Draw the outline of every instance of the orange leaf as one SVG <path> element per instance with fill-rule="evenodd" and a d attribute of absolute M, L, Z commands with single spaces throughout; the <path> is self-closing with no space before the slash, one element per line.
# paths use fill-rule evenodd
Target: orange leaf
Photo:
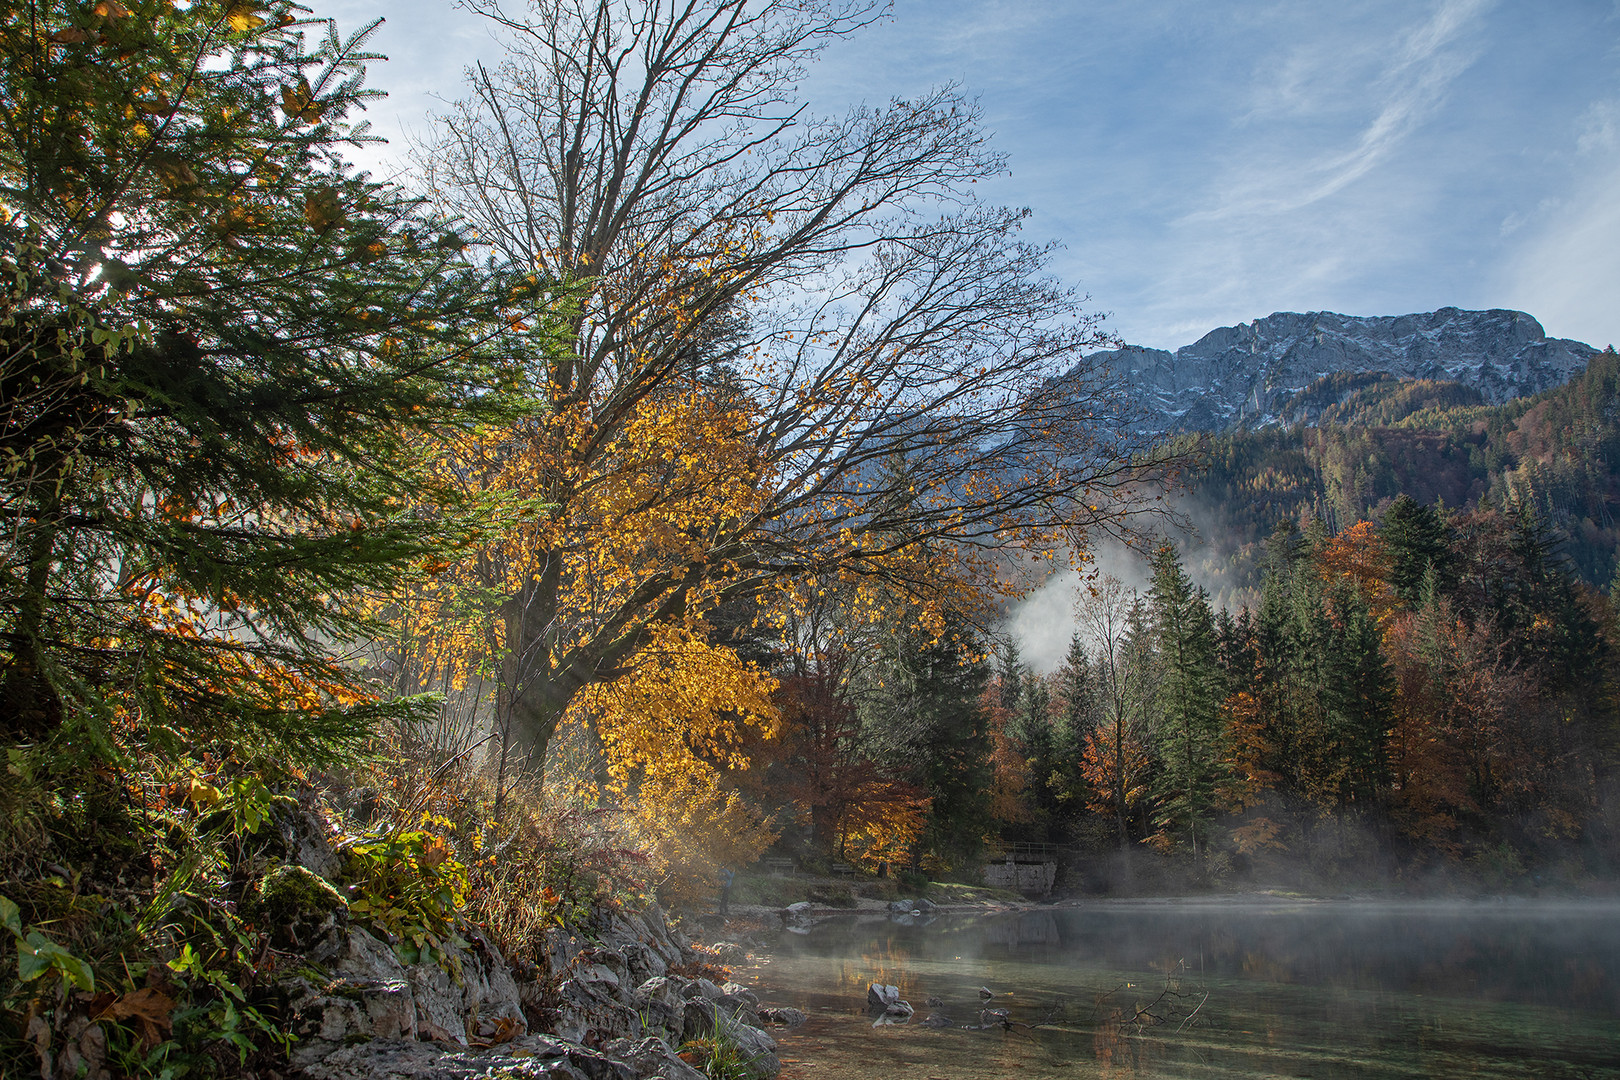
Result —
<path fill-rule="evenodd" d="M 319 119 L 323 109 L 322 104 L 315 100 L 312 90 L 307 80 L 301 78 L 297 87 L 282 87 L 281 92 L 283 110 L 290 117 L 313 123 Z"/>
<path fill-rule="evenodd" d="M 321 188 L 314 191 L 306 197 L 304 209 L 307 223 L 316 230 L 323 232 L 344 219 L 344 212 L 335 190 L 328 188 Z"/>

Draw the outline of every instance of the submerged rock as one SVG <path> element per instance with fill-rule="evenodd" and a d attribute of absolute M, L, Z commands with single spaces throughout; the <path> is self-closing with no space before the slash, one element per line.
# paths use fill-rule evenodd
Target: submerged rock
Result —
<path fill-rule="evenodd" d="M 779 1007 L 765 1006 L 758 1009 L 758 1016 L 763 1023 L 775 1026 L 796 1027 L 808 1021 L 808 1015 L 801 1010 L 791 1007 Z"/>
<path fill-rule="evenodd" d="M 869 986 L 867 1000 L 869 1008 L 880 1009 L 885 1008 L 891 1004 L 900 1000 L 898 987 L 873 982 Z"/>

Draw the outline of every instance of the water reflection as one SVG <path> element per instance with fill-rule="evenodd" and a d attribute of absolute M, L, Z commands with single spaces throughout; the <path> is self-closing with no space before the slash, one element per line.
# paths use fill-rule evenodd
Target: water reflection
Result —
<path fill-rule="evenodd" d="M 789 1078 L 922 1076 L 957 1078 L 1001 1076 L 1198 1077 L 1620 1077 L 1620 908 L 1600 905 L 1462 904 L 1266 904 L 1142 902 L 1041 909 L 986 917 L 943 916 L 928 926 L 903 926 L 884 918 L 830 922 L 786 941 L 758 977 L 766 996 L 809 1011 L 813 1022 L 783 1040 Z M 911 1022 L 873 1028 L 864 1008 L 868 984 L 894 984 L 912 1003 L 930 1002 Z"/>

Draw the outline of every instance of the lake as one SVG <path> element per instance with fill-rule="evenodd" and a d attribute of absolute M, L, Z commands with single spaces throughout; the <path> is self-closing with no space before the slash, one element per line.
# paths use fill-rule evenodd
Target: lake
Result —
<path fill-rule="evenodd" d="M 1098 902 L 989 914 L 945 914 L 917 926 L 872 916 L 831 919 L 800 935 L 788 933 L 748 974 L 766 1002 L 802 1008 L 812 1019 L 780 1037 L 784 1080 L 1040 1078 L 1338 1078 L 1453 1077 L 1620 1078 L 1620 907 L 1613 903 L 1473 902 L 1247 902 L 1187 900 Z M 884 1023 L 866 1010 L 866 987 L 873 981 L 896 985 L 917 1011 L 909 1022 Z"/>

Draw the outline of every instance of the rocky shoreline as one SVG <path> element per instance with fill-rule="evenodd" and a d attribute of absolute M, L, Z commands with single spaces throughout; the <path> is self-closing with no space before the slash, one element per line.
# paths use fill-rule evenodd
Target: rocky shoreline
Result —
<path fill-rule="evenodd" d="M 281 822 L 289 861 L 264 877 L 255 903 L 276 931 L 280 969 L 273 972 L 287 1032 L 293 1039 L 288 1057 L 291 1076 L 311 1080 L 474 1080 L 478 1078 L 560 1077 L 569 1080 L 703 1080 L 707 1056 L 720 1055 L 759 1078 L 774 1076 L 782 1067 L 769 1028 L 793 1027 L 806 1019 L 797 1009 L 772 1007 L 743 985 L 728 980 L 725 965 L 746 962 L 749 949 L 765 948 L 780 933 L 803 933 L 820 921 L 839 918 L 932 919 L 947 912 L 1010 909 L 1026 905 L 981 899 L 963 903 L 852 897 L 842 904 L 732 905 L 728 918 L 704 915 L 691 921 L 713 945 L 699 945 L 674 926 L 656 904 L 638 912 L 613 904 L 597 904 L 566 925 L 551 926 L 530 956 L 508 958 L 476 927 L 461 923 L 451 940 L 423 953 L 352 917 L 340 889 L 342 863 L 322 817 L 306 809 Z"/>
<path fill-rule="evenodd" d="M 818 921 L 840 918 L 932 918 L 945 912 L 1019 906 L 981 903 L 938 905 L 926 900 L 862 901 L 855 907 L 831 907 L 802 902 L 784 908 L 738 905 L 717 930 L 750 929 L 708 947 L 696 945 L 655 905 L 640 913 L 607 906 L 595 908 L 585 923 L 548 930 L 543 964 L 511 965 L 481 936 L 464 932 L 467 945 L 447 948 L 435 963 L 403 964 L 389 944 L 331 911 L 324 915 L 318 939 L 305 956 L 324 978 L 300 974 L 284 980 L 294 1075 L 309 1080 L 476 1080 L 480 1078 L 562 1077 L 571 1080 L 703 1080 L 705 1074 L 679 1054 L 685 1044 L 722 1042 L 748 1062 L 757 1077 L 772 1077 L 782 1068 L 769 1028 L 795 1026 L 806 1019 L 797 1009 L 764 1005 L 754 991 L 735 982 L 718 983 L 701 973 L 747 959 L 746 947 L 769 943 L 748 935 L 806 931 Z"/>
<path fill-rule="evenodd" d="M 297 945 L 301 962 L 276 976 L 287 1032 L 294 1037 L 289 1056 L 292 1076 L 313 1080 L 464 1080 L 542 1076 L 580 1080 L 702 1080 L 701 1054 L 722 1049 L 760 1077 L 773 1076 L 781 1067 L 767 1025 L 802 1022 L 803 1014 L 764 1007 L 752 990 L 721 979 L 720 964 L 744 958 L 740 947 L 701 950 L 671 924 L 657 905 L 640 912 L 600 904 L 570 925 L 549 928 L 538 961 L 509 960 L 473 926 L 459 926 L 458 935 L 427 959 L 407 964 L 386 936 L 351 921 L 347 904 L 333 885 L 339 862 L 314 814 L 296 825 L 296 860 L 269 877 L 259 903 L 274 914 L 280 939 Z"/>

